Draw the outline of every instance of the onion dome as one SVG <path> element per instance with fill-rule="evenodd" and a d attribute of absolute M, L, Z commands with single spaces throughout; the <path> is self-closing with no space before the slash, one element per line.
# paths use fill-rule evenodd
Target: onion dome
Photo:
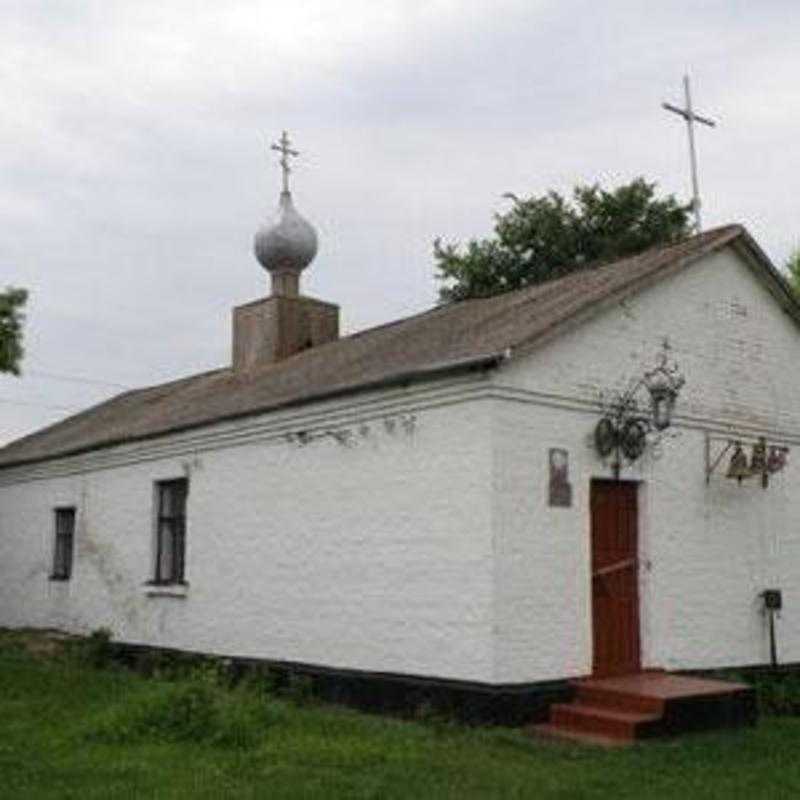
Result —
<path fill-rule="evenodd" d="M 298 156 L 300 152 L 291 149 L 288 134 L 284 131 L 278 143 L 272 144 L 270 148 L 282 154 L 280 162 L 283 174 L 283 183 L 277 217 L 273 223 L 261 227 L 255 235 L 254 250 L 257 260 L 271 274 L 273 295 L 297 296 L 299 292 L 299 276 L 316 255 L 318 245 L 316 232 L 312 225 L 298 213 L 294 206 L 290 192 L 288 178 L 290 171 L 289 158 Z"/>
<path fill-rule="evenodd" d="M 316 255 L 318 245 L 316 230 L 295 208 L 289 191 L 283 191 L 280 196 L 279 210 L 276 218 L 272 223 L 260 227 L 254 238 L 254 252 L 259 263 L 270 273 L 293 273 L 299 276 L 300 272 L 307 267 Z"/>

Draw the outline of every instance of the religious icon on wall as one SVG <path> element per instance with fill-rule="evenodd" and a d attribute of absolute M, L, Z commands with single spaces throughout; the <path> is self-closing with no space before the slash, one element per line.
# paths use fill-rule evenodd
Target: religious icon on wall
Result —
<path fill-rule="evenodd" d="M 568 450 L 552 447 L 549 451 L 549 505 L 557 507 L 572 507 L 572 488 L 569 482 L 568 467 Z"/>

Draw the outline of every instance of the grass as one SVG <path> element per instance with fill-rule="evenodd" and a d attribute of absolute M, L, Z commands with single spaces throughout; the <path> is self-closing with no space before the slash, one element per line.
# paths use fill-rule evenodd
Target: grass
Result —
<path fill-rule="evenodd" d="M 276 798 L 559 798 L 680 798 L 686 800 L 800 797 L 800 717 L 765 717 L 756 729 L 695 736 L 612 751 L 540 742 L 517 730 L 468 728 L 446 723 L 416 723 L 361 714 L 340 708 L 288 702 L 253 686 L 225 690 L 206 671 L 178 680 L 148 679 L 118 668 L 97 669 L 32 636 L 0 633 L 0 798 L 21 798 Z"/>

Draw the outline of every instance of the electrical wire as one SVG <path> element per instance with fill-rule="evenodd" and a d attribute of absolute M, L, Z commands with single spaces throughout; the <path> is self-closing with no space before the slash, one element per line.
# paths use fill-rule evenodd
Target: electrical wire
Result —
<path fill-rule="evenodd" d="M 133 388 L 123 384 L 78 376 L 41 370 L 25 370 L 22 377 L 28 376 L 38 378 L 102 387 L 109 387 L 124 390 Z M 77 406 L 67 406 L 12 399 L 0 397 L 0 404 L 29 407 L 58 411 L 74 412 L 81 409 Z"/>
<path fill-rule="evenodd" d="M 127 390 L 134 388 L 127 385 L 114 382 L 76 376 L 39 370 L 25 370 L 23 375 L 28 375 L 32 377 L 37 377 L 54 380 L 91 385 L 112 387 Z"/>
<path fill-rule="evenodd" d="M 0 403 L 11 405 L 34 407 L 53 410 L 70 411 L 75 411 L 79 410 L 76 406 L 65 406 L 45 404 L 27 401 L 7 399 L 8 398 L 0 398 Z"/>

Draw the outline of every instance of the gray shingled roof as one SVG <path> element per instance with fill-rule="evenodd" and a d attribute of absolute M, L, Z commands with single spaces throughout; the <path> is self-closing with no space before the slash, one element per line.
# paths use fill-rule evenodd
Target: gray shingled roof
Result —
<path fill-rule="evenodd" d="M 662 247 L 610 264 L 577 272 L 552 282 L 485 299 L 472 300 L 433 309 L 421 314 L 371 329 L 302 352 L 283 361 L 240 374 L 226 368 L 151 387 L 130 391 L 0 448 L 0 468 L 67 455 L 205 425 L 397 381 L 404 381 L 487 362 L 508 350 L 535 343 L 559 332 L 562 327 L 663 277 L 737 240 L 745 243 L 770 280 L 781 282 L 768 260 L 741 226 L 727 226 L 697 235 L 675 245 Z"/>

